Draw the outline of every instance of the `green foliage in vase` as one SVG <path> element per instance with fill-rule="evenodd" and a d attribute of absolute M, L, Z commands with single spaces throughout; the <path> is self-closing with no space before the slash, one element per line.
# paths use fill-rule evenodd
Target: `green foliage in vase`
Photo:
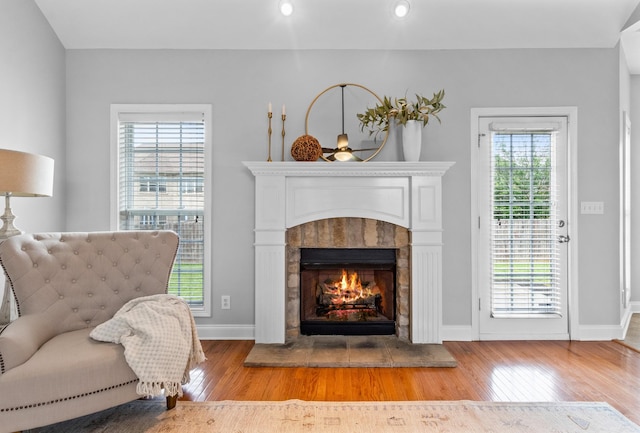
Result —
<path fill-rule="evenodd" d="M 382 103 L 372 108 L 368 108 L 364 113 L 356 114 L 361 124 L 361 131 L 368 129 L 370 135 L 388 131 L 390 121 L 393 117 L 399 125 L 406 125 L 407 121 L 412 120 L 421 121 L 425 127 L 432 116 L 440 122 L 440 119 L 437 114 L 446 107 L 442 102 L 445 95 L 444 90 L 439 90 L 431 99 L 416 93 L 414 102 L 405 97 L 397 98 L 392 98 L 384 96 Z"/>

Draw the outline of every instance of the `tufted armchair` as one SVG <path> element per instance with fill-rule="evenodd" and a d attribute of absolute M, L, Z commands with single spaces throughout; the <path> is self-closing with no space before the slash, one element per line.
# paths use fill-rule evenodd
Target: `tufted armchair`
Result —
<path fill-rule="evenodd" d="M 89 336 L 90 330 L 112 317 L 125 303 L 134 298 L 167 292 L 169 278 L 178 247 L 178 235 L 169 231 L 128 231 L 124 232 L 54 233 L 15 236 L 0 244 L 0 259 L 16 299 L 19 317 L 0 332 L 0 433 L 38 427 L 100 411 L 139 398 L 136 389 L 138 379 L 126 362 L 122 345 L 94 341 Z M 175 398 L 167 397 L 168 408 L 175 406 Z"/>

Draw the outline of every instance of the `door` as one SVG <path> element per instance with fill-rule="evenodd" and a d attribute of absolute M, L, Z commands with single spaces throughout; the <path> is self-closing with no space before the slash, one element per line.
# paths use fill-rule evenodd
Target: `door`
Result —
<path fill-rule="evenodd" d="M 568 257 L 568 206 L 567 117 L 532 117 L 510 118 L 480 117 L 479 121 L 477 185 L 478 197 L 478 285 L 479 331 L 480 339 L 568 339 L 569 335 L 567 275 Z"/>

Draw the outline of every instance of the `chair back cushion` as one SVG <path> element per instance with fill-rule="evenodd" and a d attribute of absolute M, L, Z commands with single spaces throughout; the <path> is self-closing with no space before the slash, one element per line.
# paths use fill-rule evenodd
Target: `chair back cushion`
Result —
<path fill-rule="evenodd" d="M 116 232 L 87 232 L 24 234 L 7 239 L 0 244 L 0 261 L 10 282 L 17 304 L 19 316 L 42 314 L 47 315 L 47 321 L 57 328 L 55 334 L 96 326 L 111 318 L 125 303 L 134 298 L 167 292 L 170 275 L 178 247 L 178 237 L 173 231 L 120 231 Z"/>

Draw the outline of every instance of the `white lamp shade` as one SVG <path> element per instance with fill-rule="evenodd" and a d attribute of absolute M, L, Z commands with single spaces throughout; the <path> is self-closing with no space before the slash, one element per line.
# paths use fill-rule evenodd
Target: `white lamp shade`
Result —
<path fill-rule="evenodd" d="M 4 149 L 0 149 L 0 194 L 4 195 L 9 194 L 13 196 L 24 197 L 52 196 L 53 190 L 54 164 L 54 159 L 40 155 Z"/>

